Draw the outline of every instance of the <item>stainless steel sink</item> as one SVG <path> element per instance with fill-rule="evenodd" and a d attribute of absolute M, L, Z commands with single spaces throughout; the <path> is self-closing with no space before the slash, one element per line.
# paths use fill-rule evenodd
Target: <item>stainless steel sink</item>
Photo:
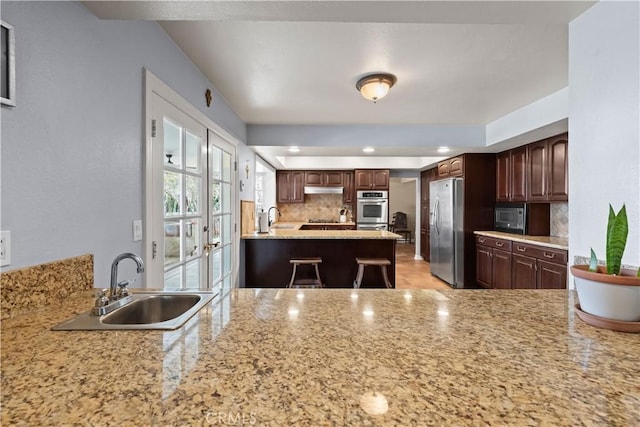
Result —
<path fill-rule="evenodd" d="M 270 227 L 270 228 L 275 229 L 293 229 L 297 226 L 296 225 L 290 224 L 272 224 Z"/>
<path fill-rule="evenodd" d="M 103 316 L 94 316 L 88 312 L 80 314 L 52 328 L 52 330 L 170 330 L 179 328 L 189 319 L 213 299 L 218 294 L 209 292 L 155 292 L 151 293 L 144 292 L 134 294 L 131 302 Z"/>

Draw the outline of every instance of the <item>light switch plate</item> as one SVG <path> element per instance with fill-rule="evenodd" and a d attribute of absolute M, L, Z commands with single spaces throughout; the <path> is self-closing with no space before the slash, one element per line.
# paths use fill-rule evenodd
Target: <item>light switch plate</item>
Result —
<path fill-rule="evenodd" d="M 133 241 L 141 241 L 142 239 L 142 220 L 134 220 L 133 223 Z"/>
<path fill-rule="evenodd" d="M 0 231 L 0 266 L 6 266 L 11 264 L 11 231 Z"/>

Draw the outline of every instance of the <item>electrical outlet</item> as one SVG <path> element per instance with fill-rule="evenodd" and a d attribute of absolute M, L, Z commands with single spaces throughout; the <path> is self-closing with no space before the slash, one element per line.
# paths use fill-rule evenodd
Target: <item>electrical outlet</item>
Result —
<path fill-rule="evenodd" d="M 0 266 L 6 266 L 11 264 L 11 231 L 0 231 Z"/>
<path fill-rule="evenodd" d="M 133 241 L 141 241 L 142 239 L 142 220 L 137 220 L 133 221 Z"/>

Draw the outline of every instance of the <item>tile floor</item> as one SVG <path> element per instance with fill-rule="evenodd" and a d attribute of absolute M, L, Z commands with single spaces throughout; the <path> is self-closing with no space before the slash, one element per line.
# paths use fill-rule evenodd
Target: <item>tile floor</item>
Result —
<path fill-rule="evenodd" d="M 413 244 L 398 242 L 396 252 L 396 289 L 435 289 L 439 290 L 448 289 L 452 289 L 446 283 L 435 277 L 430 274 L 430 264 L 427 262 L 414 260 L 415 248 Z"/>

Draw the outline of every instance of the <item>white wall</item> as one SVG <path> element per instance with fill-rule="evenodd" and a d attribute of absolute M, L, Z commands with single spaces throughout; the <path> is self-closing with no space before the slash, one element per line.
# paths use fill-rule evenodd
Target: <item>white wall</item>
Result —
<path fill-rule="evenodd" d="M 3 271 L 89 253 L 95 254 L 95 284 L 100 287 L 108 283 L 110 264 L 115 255 L 124 252 L 142 253 L 141 242 L 132 242 L 132 221 L 142 218 L 143 190 L 143 66 L 149 70 L 214 121 L 242 141 L 246 141 L 246 126 L 228 106 L 214 87 L 180 51 L 157 23 L 137 21 L 100 21 L 78 2 L 12 2 L 2 1 L 2 19 L 15 26 L 16 45 L 17 107 L 2 107 L 1 208 L 1 227 L 12 231 L 12 264 Z M 211 87 L 214 100 L 211 108 L 206 108 L 204 92 Z M 125 275 L 128 266 L 123 264 Z"/>
<path fill-rule="evenodd" d="M 413 236 L 415 239 L 416 209 L 416 179 L 411 179 L 395 178 L 390 178 L 389 195 L 389 207 L 390 223 L 393 213 L 400 211 L 407 214 L 408 227 L 413 231 Z"/>
<path fill-rule="evenodd" d="M 601 1 L 569 24 L 569 132 L 570 136 L 569 153 L 569 231 L 570 263 L 576 255 L 588 256 L 590 247 L 596 251 L 599 259 L 605 259 L 605 238 L 609 202 L 617 210 L 626 202 L 630 227 L 629 237 L 623 263 L 638 266 L 640 262 L 640 33 L 640 3 Z"/>

